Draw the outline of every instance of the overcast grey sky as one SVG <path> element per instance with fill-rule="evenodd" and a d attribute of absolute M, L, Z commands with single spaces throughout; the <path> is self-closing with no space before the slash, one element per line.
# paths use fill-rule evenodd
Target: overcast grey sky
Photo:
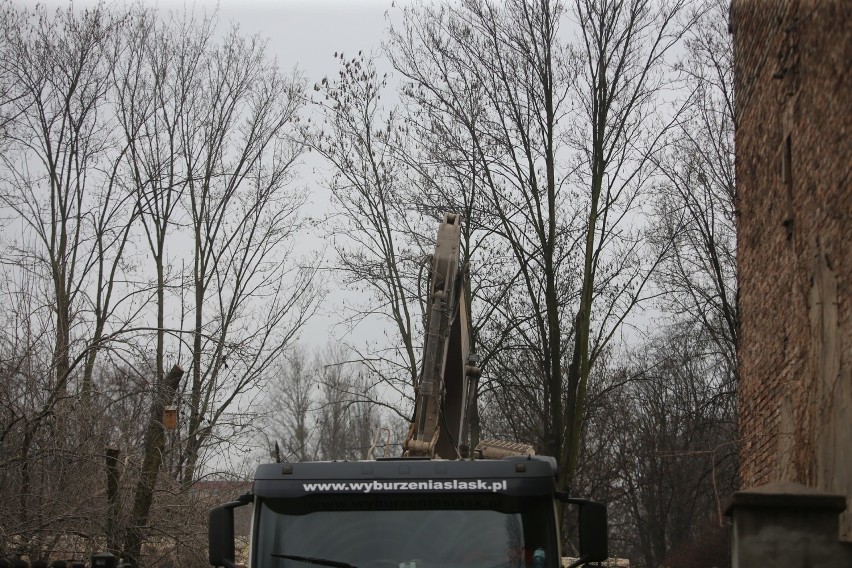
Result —
<path fill-rule="evenodd" d="M 332 55 L 336 51 L 353 52 L 379 50 L 387 21 L 385 15 L 390 10 L 393 3 L 397 7 L 411 2 L 408 0 L 140 0 L 143 4 L 157 7 L 162 11 L 215 9 L 218 3 L 222 24 L 233 21 L 246 33 L 256 33 L 269 38 L 269 51 L 278 58 L 283 70 L 287 71 L 298 65 L 310 80 L 317 80 L 337 69 Z M 72 0 L 13 0 L 24 5 L 44 4 L 51 9 L 60 6 L 65 6 Z M 76 6 L 96 5 L 99 0 L 73 0 Z M 126 0 L 105 0 L 107 5 L 123 4 Z"/>
<path fill-rule="evenodd" d="M 227 0 L 220 0 L 220 11 L 223 21 L 236 21 L 246 33 L 258 33 L 269 38 L 269 50 L 277 57 L 282 68 L 287 71 L 297 65 L 312 82 L 338 70 L 333 57 L 335 51 L 356 53 L 359 49 L 367 52 L 380 50 L 383 33 L 387 26 L 385 14 L 391 7 L 391 0 Z M 174 1 L 158 4 L 162 7 L 180 7 L 182 3 Z"/>

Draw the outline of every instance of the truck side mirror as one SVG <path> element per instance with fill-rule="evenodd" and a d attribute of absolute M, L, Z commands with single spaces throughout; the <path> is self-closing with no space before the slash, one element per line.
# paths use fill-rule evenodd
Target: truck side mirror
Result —
<path fill-rule="evenodd" d="M 103 552 L 101 553 L 93 554 L 91 557 L 91 564 L 92 568 L 116 568 L 118 565 L 119 558 L 108 552 Z"/>
<path fill-rule="evenodd" d="M 609 557 L 608 548 L 608 526 L 606 506 L 600 503 L 583 499 L 569 498 L 568 493 L 562 492 L 557 492 L 556 496 L 559 501 L 579 506 L 579 547 L 580 559 L 571 566 L 577 566 L 590 562 L 603 562 Z"/>
<path fill-rule="evenodd" d="M 606 506 L 600 503 L 587 501 L 580 506 L 579 519 L 579 552 L 581 557 L 586 559 L 590 562 L 602 562 L 608 558 L 608 535 Z"/>
<path fill-rule="evenodd" d="M 208 533 L 209 555 L 209 563 L 213 566 L 223 566 L 227 568 L 236 568 L 235 557 L 234 532 L 234 509 L 246 505 L 252 501 L 251 494 L 241 496 L 237 501 L 219 505 L 210 510 L 209 517 Z"/>

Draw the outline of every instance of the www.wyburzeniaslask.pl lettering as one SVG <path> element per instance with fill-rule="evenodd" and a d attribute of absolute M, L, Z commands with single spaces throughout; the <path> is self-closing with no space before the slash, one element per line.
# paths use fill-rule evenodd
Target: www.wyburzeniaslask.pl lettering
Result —
<path fill-rule="evenodd" d="M 307 492 L 361 492 L 366 493 L 388 491 L 439 491 L 443 490 L 462 491 L 487 491 L 496 492 L 507 489 L 507 480 L 458 480 L 434 480 L 405 482 L 393 481 L 351 482 L 317 483 L 303 483 L 303 489 Z"/>

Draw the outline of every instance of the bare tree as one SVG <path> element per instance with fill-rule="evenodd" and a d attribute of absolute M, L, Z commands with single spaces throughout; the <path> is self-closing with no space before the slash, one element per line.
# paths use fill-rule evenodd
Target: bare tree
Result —
<path fill-rule="evenodd" d="M 115 81 L 118 94 L 118 115 L 128 147 L 127 162 L 128 193 L 133 196 L 154 267 L 154 279 L 150 286 L 157 298 L 154 331 L 155 351 L 151 381 L 151 402 L 142 461 L 129 521 L 126 525 L 123 548 L 131 563 L 138 564 L 164 451 L 165 435 L 162 420 L 164 407 L 174 403 L 179 384 L 166 381 L 166 346 L 167 236 L 175 229 L 181 197 L 188 183 L 189 173 L 181 169 L 184 150 L 181 128 L 199 81 L 196 72 L 200 64 L 199 58 L 212 33 L 212 22 L 205 21 L 203 26 L 188 26 L 174 34 L 167 26 L 159 25 L 155 14 L 144 10 L 138 12 L 131 24 L 131 35 L 126 55 L 116 67 Z M 175 370 L 178 381 L 184 372 Z"/>
<path fill-rule="evenodd" d="M 3 455 L 14 456 L 15 473 L 3 481 L 4 491 L 15 494 L 19 506 L 3 516 L 18 521 L 7 528 L 10 539 L 34 559 L 48 553 L 65 531 L 76 530 L 88 535 L 96 528 L 80 519 L 95 506 L 89 498 L 93 485 L 84 479 L 103 463 L 91 433 L 99 431 L 99 410 L 90 407 L 95 358 L 107 340 L 126 325 L 128 312 L 117 315 L 118 297 L 127 298 L 132 291 L 118 283 L 124 278 L 122 263 L 133 212 L 115 191 L 114 167 L 123 149 L 115 139 L 109 111 L 109 72 L 116 58 L 116 43 L 123 16 L 120 11 L 109 12 L 101 6 L 86 10 L 60 9 L 51 14 L 42 8 L 31 10 L 4 4 L 2 52 L 0 56 L 3 151 L 0 160 L 0 201 L 7 226 L 3 242 L 4 298 L 15 299 L 0 306 L 5 321 L 17 324 L 5 328 L 3 342 L 8 363 L 3 372 L 11 390 L 4 393 L 4 406 L 9 412 L 0 441 Z"/>
<path fill-rule="evenodd" d="M 513 371 L 500 365 L 498 374 L 528 375 L 542 394 L 528 393 L 542 419 L 538 444 L 560 462 L 560 487 L 566 487 L 576 467 L 588 377 L 598 354 L 604 351 L 634 307 L 647 295 L 645 288 L 657 258 L 647 257 L 637 219 L 643 214 L 637 200 L 647 189 L 655 167 L 651 159 L 661 148 L 662 133 L 672 124 L 649 113 L 667 85 L 666 54 L 680 39 L 684 28 L 678 17 L 685 12 L 685 3 L 650 5 L 646 3 L 577 2 L 572 15 L 580 22 L 578 47 L 562 39 L 569 12 L 562 3 L 511 1 L 498 4 L 474 0 L 407 10 L 402 27 L 392 33 L 391 59 L 408 82 L 405 93 L 426 117 L 418 120 L 431 126 L 434 148 L 450 133 L 453 163 L 470 169 L 471 187 L 481 187 L 484 204 L 475 226 L 488 227 L 501 241 L 481 250 L 508 250 L 511 261 L 502 275 L 506 285 L 493 296 L 476 298 L 488 302 L 490 321 L 480 338 L 507 352 L 506 363 L 523 362 Z M 534 356 L 523 359 L 508 354 L 526 349 Z M 516 380 L 506 388 L 524 385 Z"/>
<path fill-rule="evenodd" d="M 512 263 L 502 275 L 519 289 L 511 301 L 507 292 L 499 289 L 493 302 L 495 316 L 504 316 L 505 310 L 527 305 L 528 309 L 504 329 L 512 329 L 521 342 L 537 353 L 536 366 L 549 378 L 543 382 L 546 414 L 544 439 L 549 452 L 557 455 L 555 443 L 563 426 L 561 388 L 552 388 L 562 375 L 561 279 L 567 258 L 557 236 L 566 226 L 560 226 L 556 155 L 557 151 L 556 123 L 565 112 L 563 105 L 571 71 L 565 54 L 557 42 L 558 23 L 562 8 L 558 4 L 511 2 L 501 6 L 480 2 L 464 2 L 458 6 L 446 4 L 407 12 L 402 29 L 392 34 L 394 66 L 411 82 L 406 93 L 435 123 L 458 123 L 470 143 L 469 150 L 478 169 L 475 184 L 483 186 L 483 217 L 472 221 L 477 226 L 487 226 L 502 238 Z M 500 270 L 489 259 L 485 271 Z M 436 131 L 439 136 L 453 127 L 442 127 Z M 472 96 L 481 102 L 481 106 L 469 104 Z M 503 338 L 498 325 L 494 337 Z"/>
<path fill-rule="evenodd" d="M 370 295 L 367 301 L 351 306 L 347 326 L 352 328 L 365 321 L 375 321 L 375 317 L 386 318 L 391 327 L 392 338 L 385 344 L 377 341 L 370 345 L 351 345 L 374 376 L 382 378 L 399 397 L 410 398 L 418 373 L 419 358 L 416 327 L 420 315 L 417 311 L 417 275 L 424 257 L 421 248 L 411 240 L 411 224 L 417 221 L 406 209 L 403 197 L 405 186 L 405 168 L 397 157 L 397 149 L 404 144 L 398 111 L 383 107 L 381 96 L 386 84 L 386 77 L 378 75 L 373 59 L 364 55 L 347 58 L 342 53 L 338 56 L 341 68 L 337 79 L 324 79 L 315 88 L 315 102 L 323 113 L 323 124 L 309 130 L 309 144 L 331 164 L 330 187 L 334 212 L 323 224 L 328 228 L 336 256 L 333 268 L 345 284 L 355 289 L 364 288 Z"/>
<path fill-rule="evenodd" d="M 353 360 L 351 351 L 343 343 L 331 343 L 315 351 L 310 361 L 306 352 L 299 348 L 289 350 L 287 364 L 283 365 L 268 389 L 269 397 L 267 424 L 275 442 L 282 442 L 273 457 L 289 461 L 307 461 L 313 459 L 368 459 L 377 432 L 387 418 L 381 415 L 380 406 L 376 404 L 375 381 L 369 381 L 366 374 L 366 366 L 359 361 Z M 391 444 L 396 444 L 404 432 L 404 427 L 397 428 Z M 382 437 L 382 447 L 388 438 Z"/>
<path fill-rule="evenodd" d="M 736 380 L 736 349 L 738 324 L 735 215 L 736 201 L 734 162 L 733 53 L 731 39 L 723 22 L 728 10 L 727 4 L 716 0 L 707 0 L 702 18 L 690 33 L 686 41 L 687 53 L 683 66 L 687 73 L 691 96 L 687 110 L 681 117 L 667 144 L 669 150 L 659 158 L 659 166 L 667 181 L 660 186 L 657 208 L 659 239 L 671 244 L 655 280 L 664 293 L 662 307 L 680 321 L 690 321 L 713 340 L 716 352 L 725 360 L 731 379 L 725 388 L 733 393 Z"/>
<path fill-rule="evenodd" d="M 98 287 L 92 302 L 96 318 L 91 344 L 100 342 L 106 317 L 111 312 L 110 287 L 100 284 L 115 272 L 109 263 L 121 258 L 129 222 L 127 215 L 117 225 L 114 218 L 127 212 L 122 202 L 114 196 L 110 170 L 119 151 L 113 144 L 106 107 L 110 68 L 115 58 L 113 34 L 118 20 L 99 7 L 76 14 L 70 7 L 51 16 L 42 10 L 18 13 L 15 24 L 4 31 L 3 71 L 11 83 L 6 112 L 15 118 L 15 126 L 3 140 L 11 147 L 3 155 L 3 204 L 21 224 L 20 238 L 7 243 L 7 260 L 13 256 L 40 271 L 51 283 L 55 317 L 53 360 L 55 390 L 60 394 L 66 393 L 74 354 L 74 325 L 82 325 L 81 310 L 87 309 L 86 285 L 91 278 Z M 91 376 L 87 372 L 81 387 L 86 393 Z"/>
<path fill-rule="evenodd" d="M 45 314 L 39 310 L 44 301 L 36 279 L 23 272 L 5 272 L 2 284 L 3 308 L 2 312 L 3 334 L 0 343 L 2 415 L 0 419 L 0 512 L 4 515 L 0 526 L 3 539 L 0 543 L 5 555 L 25 554 L 33 558 L 41 558 L 48 552 L 57 535 L 69 528 L 74 518 L 92 511 L 81 499 L 80 487 L 71 489 L 66 467 L 70 465 L 90 471 L 82 451 L 76 457 L 70 453 L 79 450 L 68 423 L 45 408 L 63 408 L 51 389 L 53 376 L 51 343 L 54 338 L 50 328 L 44 325 Z M 81 532 L 86 533 L 92 526 L 84 521 L 78 523 Z"/>
<path fill-rule="evenodd" d="M 613 444 L 625 455 L 635 456 L 617 469 L 622 495 L 614 495 L 614 508 L 623 511 L 626 525 L 619 533 L 633 539 L 628 545 L 642 565 L 723 566 L 730 561 L 717 552 L 725 549 L 727 526 L 722 517 L 721 504 L 737 486 L 736 351 L 738 319 L 734 222 L 735 196 L 733 137 L 735 122 L 732 103 L 732 47 L 724 23 L 728 6 L 715 0 L 696 4 L 700 16 L 685 38 L 686 53 L 681 64 L 686 74 L 687 105 L 666 137 L 665 151 L 653 158 L 664 178 L 655 200 L 655 243 L 663 258 L 653 280 L 661 292 L 658 303 L 667 324 L 649 339 L 631 370 L 634 381 L 626 381 L 624 404 L 633 409 L 618 430 L 631 433 L 630 438 Z"/>
<path fill-rule="evenodd" d="M 115 74 L 119 114 L 129 149 L 125 168 L 154 267 L 155 320 L 152 337 L 155 345 L 151 411 L 139 481 L 123 548 L 133 562 L 138 562 L 166 442 L 161 421 L 164 406 L 178 403 L 188 419 L 173 446 L 179 456 L 175 473 L 186 488 L 196 480 L 207 443 L 232 439 L 252 423 L 239 407 L 240 395 L 259 384 L 315 307 L 318 290 L 312 279 L 312 269 L 297 269 L 291 254 L 292 240 L 301 229 L 297 214 L 304 196 L 286 188 L 301 148 L 293 127 L 304 89 L 298 77 L 284 78 L 268 63 L 261 40 L 245 38 L 234 30 L 215 41 L 216 17 L 186 14 L 168 23 L 160 22 L 156 14 L 142 9 L 134 18 L 130 45 Z M 176 369 L 165 375 L 166 358 L 180 361 L 186 343 L 191 377 L 181 388 Z M 193 293 L 188 302 L 182 296 L 184 276 L 169 260 L 175 257 L 189 258 L 192 268 L 185 287 Z M 182 306 L 179 317 L 166 319 L 173 303 Z M 191 250 L 181 250 L 181 241 L 188 236 Z M 185 330 L 184 319 L 192 321 Z"/>
<path fill-rule="evenodd" d="M 309 364 L 308 355 L 300 345 L 296 344 L 289 349 L 286 356 L 286 363 L 281 363 L 267 387 L 269 406 L 267 422 L 273 443 L 281 442 L 284 446 L 279 449 L 280 455 L 276 456 L 289 461 L 308 461 L 317 457 L 317 442 L 315 430 L 315 410 L 318 402 L 312 396 L 318 384 L 314 370 Z"/>
<path fill-rule="evenodd" d="M 263 42 L 232 32 L 215 41 L 216 17 L 175 16 L 168 22 L 151 9 L 61 9 L 53 16 L 40 7 L 30 11 L 4 3 L 0 69 L 0 184 L 4 220 L 11 229 L 3 232 L 3 292 L 17 301 L 2 303 L 0 316 L 11 325 L 0 339 L 10 389 L 3 392 L 2 449 L 18 466 L 4 482 L 2 511 L 15 502 L 20 522 L 2 529 L 36 559 L 69 527 L 68 518 L 105 503 L 88 500 L 72 515 L 75 498 L 60 507 L 55 500 L 76 485 L 80 494 L 104 496 L 108 512 L 104 527 L 77 522 L 79 534 L 93 539 L 103 529 L 112 549 L 138 564 L 158 486 L 177 482 L 185 488 L 199 477 L 209 445 L 232 440 L 251 425 L 243 394 L 261 383 L 317 304 L 312 267 L 299 268 L 291 244 L 301 228 L 298 213 L 305 196 L 289 187 L 301 147 L 294 124 L 304 99 L 302 80 L 280 74 L 265 55 Z M 163 407 L 180 402 L 188 418 L 177 433 L 165 434 Z M 109 416 L 112 411 L 133 414 L 136 428 L 121 426 Z M 151 278 L 140 277 L 145 248 L 151 263 Z M 191 380 L 181 384 L 183 354 L 190 363 Z M 165 464 L 172 480 L 159 476 Z"/>
<path fill-rule="evenodd" d="M 650 262 L 627 267 L 628 278 L 608 301 L 607 292 L 598 288 L 599 284 L 618 277 L 619 271 L 607 270 L 608 266 L 635 261 L 641 241 L 633 231 L 623 229 L 627 217 L 640 213 L 639 200 L 655 172 L 654 158 L 662 148 L 661 141 L 681 112 L 677 105 L 667 113 L 661 111 L 664 90 L 678 84 L 667 72 L 667 55 L 691 26 L 693 15 L 686 0 L 654 3 L 642 1 L 575 0 L 574 13 L 580 23 L 583 72 L 576 86 L 580 112 L 587 127 L 571 136 L 573 145 L 580 150 L 581 175 L 587 176 L 589 205 L 584 240 L 583 273 L 579 307 L 576 318 L 575 340 L 568 376 L 568 407 L 574 409 L 565 439 L 569 474 L 573 475 L 577 463 L 588 379 L 592 364 L 641 297 L 644 287 L 661 257 L 653 254 Z M 600 313 L 604 323 L 594 332 L 591 324 L 595 303 L 604 304 Z"/>
<path fill-rule="evenodd" d="M 193 339 L 188 432 L 182 455 L 186 457 L 182 483 L 189 485 L 197 473 L 199 454 L 217 421 L 239 395 L 259 382 L 315 308 L 318 290 L 313 281 L 313 267 L 298 268 L 293 259 L 293 243 L 303 230 L 298 213 L 305 200 L 304 193 L 287 188 L 303 146 L 296 136 L 295 122 L 304 98 L 302 81 L 298 76 L 284 77 L 268 65 L 264 43 L 257 38 L 246 39 L 233 30 L 219 46 L 202 54 L 208 71 L 193 102 L 191 123 L 200 127 L 183 130 L 186 147 L 184 158 L 189 181 L 186 195 L 194 243 L 192 285 Z M 246 305 L 251 299 L 264 304 L 250 308 Z"/>
<path fill-rule="evenodd" d="M 723 501 L 736 487 L 736 453 L 731 451 L 736 441 L 735 407 L 730 400 L 719 400 L 717 389 L 727 374 L 726 363 L 712 351 L 712 337 L 695 333 L 694 328 L 687 325 L 666 329 L 640 347 L 629 367 L 615 367 L 616 371 L 592 385 L 590 403 L 597 412 L 588 418 L 591 431 L 582 449 L 586 463 L 582 482 L 586 489 L 609 501 L 611 512 L 620 525 L 616 533 L 619 548 L 639 566 L 662 566 L 673 550 L 684 552 L 702 540 L 709 527 L 725 528 L 721 509 Z M 709 556 L 696 566 L 716 566 L 724 557 Z M 713 532 L 715 538 L 724 537 L 724 529 Z"/>
<path fill-rule="evenodd" d="M 323 459 L 367 459 L 374 433 L 379 427 L 377 408 L 374 402 L 376 394 L 363 375 L 364 365 L 357 361 L 350 361 L 348 348 L 341 344 L 328 344 L 324 350 L 316 356 L 316 365 L 321 395 L 317 409 L 316 424 L 320 454 Z"/>

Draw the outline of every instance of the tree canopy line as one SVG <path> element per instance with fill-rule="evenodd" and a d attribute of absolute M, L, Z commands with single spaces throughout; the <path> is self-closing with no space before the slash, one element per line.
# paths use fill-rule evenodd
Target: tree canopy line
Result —
<path fill-rule="evenodd" d="M 611 551 L 640 567 L 721 565 L 726 562 L 721 502 L 736 486 L 736 285 L 732 65 L 726 1 L 718 0 L 446 0 L 393 7 L 382 53 L 335 54 L 340 73 L 310 84 L 303 73 L 280 71 L 264 42 L 203 13 L 168 13 L 137 4 L 47 9 L 0 2 L 0 209 L 2 216 L 0 331 L 0 557 L 69 558 L 107 549 L 139 566 L 206 565 L 205 507 L 222 498 L 223 479 L 247 479 L 256 452 L 283 459 L 361 459 L 396 447 L 410 417 L 419 367 L 427 254 L 443 211 L 463 214 L 462 254 L 470 286 L 471 324 L 482 371 L 469 443 L 492 437 L 528 442 L 559 461 L 559 487 L 609 505 Z M 330 281 L 347 292 L 328 344 L 314 349 L 299 342 L 299 333 L 319 308 Z M 309 151 L 324 161 L 330 203 L 318 218 L 302 162 Z M 309 226 L 322 240 L 323 255 L 303 254 Z M 179 414 L 175 429 L 164 427 L 166 408 Z M 380 321 L 382 337 L 364 337 Z M 569 554 L 573 525 L 563 527 Z"/>

